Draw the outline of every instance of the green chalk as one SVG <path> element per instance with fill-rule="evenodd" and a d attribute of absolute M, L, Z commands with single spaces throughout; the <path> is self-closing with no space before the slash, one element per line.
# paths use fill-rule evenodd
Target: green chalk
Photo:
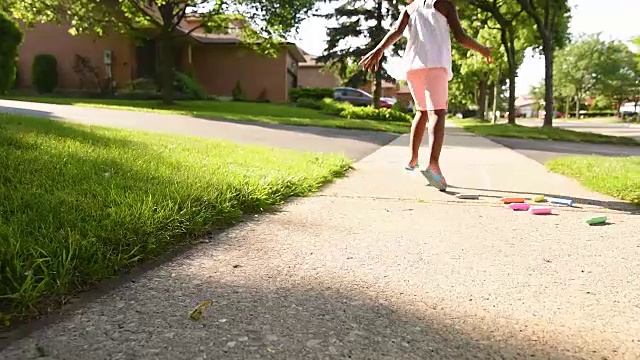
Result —
<path fill-rule="evenodd" d="M 593 225 L 605 223 L 607 221 L 607 217 L 605 216 L 598 216 L 590 218 L 589 218 L 585 220 L 586 223 L 590 225 Z"/>

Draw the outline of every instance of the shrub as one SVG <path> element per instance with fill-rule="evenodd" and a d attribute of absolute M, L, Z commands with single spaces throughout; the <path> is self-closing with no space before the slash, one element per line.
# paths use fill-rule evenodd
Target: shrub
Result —
<path fill-rule="evenodd" d="M 322 103 L 322 112 L 331 115 L 337 116 L 341 116 L 342 112 L 347 109 L 355 107 L 347 102 L 338 102 L 331 99 L 326 98 L 321 101 Z"/>
<path fill-rule="evenodd" d="M 593 117 L 611 117 L 616 115 L 617 113 L 614 111 L 608 110 L 604 110 L 606 111 L 581 111 L 579 114 L 580 117 L 590 118 Z M 576 113 L 574 111 L 569 113 L 570 117 L 576 118 L 575 117 Z"/>
<path fill-rule="evenodd" d="M 39 54 L 34 57 L 32 68 L 32 84 L 39 93 L 51 93 L 58 86 L 59 76 L 58 78 L 57 61 L 54 55 L 48 54 Z"/>
<path fill-rule="evenodd" d="M 97 88 L 101 93 L 105 93 L 108 89 L 108 83 L 102 79 L 100 67 L 92 65 L 90 58 L 82 55 L 76 54 L 73 67 L 73 71 L 75 72 L 79 79 L 80 89 L 86 89 L 87 85 L 93 82 L 94 88 Z"/>
<path fill-rule="evenodd" d="M 17 24 L 13 21 L 7 15 L 0 11 L 0 94 L 2 94 L 13 87 L 17 74 L 17 64 L 18 48 L 23 38 L 23 36 Z"/>
<path fill-rule="evenodd" d="M 200 85 L 195 79 L 190 76 L 180 72 L 176 72 L 174 78 L 174 86 L 177 92 L 183 94 L 185 98 L 193 100 L 204 100 L 208 98 L 208 94 Z"/>
<path fill-rule="evenodd" d="M 128 86 L 130 91 L 152 91 L 157 92 L 158 88 L 158 86 L 155 80 L 151 78 L 138 78 L 131 81 Z"/>
<path fill-rule="evenodd" d="M 240 81 L 237 81 L 235 86 L 232 91 L 232 97 L 234 101 L 242 101 L 246 100 L 243 90 L 241 86 Z"/>
<path fill-rule="evenodd" d="M 296 102 L 296 106 L 303 108 L 307 108 L 317 110 L 322 110 L 323 108 L 323 102 L 319 100 L 317 100 L 306 98 L 299 98 Z"/>
<path fill-rule="evenodd" d="M 333 99 L 334 90 L 331 88 L 308 88 L 302 87 L 300 88 L 293 88 L 289 90 L 289 97 L 290 101 L 295 102 L 299 99 L 303 98 L 317 100 L 322 100 L 326 98 Z"/>
<path fill-rule="evenodd" d="M 372 107 L 358 107 L 352 106 L 345 109 L 341 112 L 340 116 L 350 119 L 364 119 L 384 121 L 405 122 L 411 122 L 411 117 L 404 113 L 395 110 L 383 108 L 379 109 L 376 109 Z"/>
<path fill-rule="evenodd" d="M 393 106 L 392 109 L 399 112 L 404 113 L 405 113 L 408 111 L 408 107 L 399 101 L 396 101 Z"/>

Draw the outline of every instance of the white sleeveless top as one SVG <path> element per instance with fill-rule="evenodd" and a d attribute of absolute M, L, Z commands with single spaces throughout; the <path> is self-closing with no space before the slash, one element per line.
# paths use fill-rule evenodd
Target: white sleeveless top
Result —
<path fill-rule="evenodd" d="M 453 77 L 452 68 L 452 61 L 450 31 L 446 17 L 436 10 L 433 5 L 437 0 L 416 0 L 414 11 L 410 15 L 410 19 L 405 34 L 408 40 L 403 59 L 407 71 L 426 68 L 434 68 L 441 67 L 447 69 L 450 81 Z"/>

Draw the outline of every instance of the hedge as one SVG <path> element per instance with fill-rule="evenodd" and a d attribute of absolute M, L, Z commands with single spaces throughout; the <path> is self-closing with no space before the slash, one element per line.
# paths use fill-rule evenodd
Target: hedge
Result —
<path fill-rule="evenodd" d="M 333 98 L 334 89 L 330 88 L 308 88 L 303 87 L 299 88 L 293 88 L 289 90 L 289 97 L 290 101 L 295 102 L 302 98 L 316 100 L 322 100 L 326 98 Z"/>
<path fill-rule="evenodd" d="M 346 102 L 338 102 L 331 99 L 315 100 L 313 99 L 301 98 L 297 100 L 296 105 L 300 107 L 309 108 L 322 111 L 324 113 L 349 119 L 355 119 L 402 122 L 411 122 L 411 116 L 405 113 L 392 109 L 388 109 L 384 108 L 378 109 L 369 106 L 363 107 L 354 106 Z"/>

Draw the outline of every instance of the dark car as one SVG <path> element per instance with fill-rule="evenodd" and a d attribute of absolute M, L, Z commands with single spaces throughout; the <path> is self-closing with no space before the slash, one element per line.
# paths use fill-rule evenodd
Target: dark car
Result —
<path fill-rule="evenodd" d="M 373 106 L 373 96 L 362 90 L 354 88 L 346 87 L 339 87 L 334 89 L 334 100 L 339 101 L 347 102 L 355 106 Z M 385 98 L 381 98 L 381 107 L 385 108 L 389 108 L 393 107 L 393 103 Z"/>

